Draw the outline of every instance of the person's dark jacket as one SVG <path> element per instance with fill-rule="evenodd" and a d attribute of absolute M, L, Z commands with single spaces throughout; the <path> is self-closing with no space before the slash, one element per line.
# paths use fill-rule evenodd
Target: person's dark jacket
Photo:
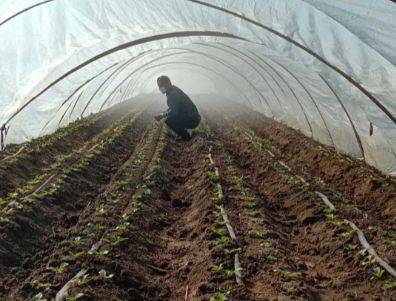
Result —
<path fill-rule="evenodd" d="M 196 120 L 200 118 L 198 111 L 195 105 L 189 97 L 179 88 L 173 85 L 166 92 L 167 100 L 167 104 L 169 108 L 165 115 L 166 115 L 166 118 L 174 118 L 191 119 Z"/>

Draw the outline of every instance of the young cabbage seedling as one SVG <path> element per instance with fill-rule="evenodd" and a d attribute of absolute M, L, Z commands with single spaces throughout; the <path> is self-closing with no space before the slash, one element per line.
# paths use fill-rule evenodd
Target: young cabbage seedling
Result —
<path fill-rule="evenodd" d="M 214 172 L 208 172 L 207 174 L 209 181 L 215 184 L 219 182 L 219 176 Z"/>
<path fill-rule="evenodd" d="M 385 282 L 385 288 L 390 289 L 396 289 L 396 280 L 389 280 Z"/>
<path fill-rule="evenodd" d="M 72 245 L 75 247 L 77 247 L 81 245 L 81 238 L 82 237 L 79 236 L 75 237 L 72 241 Z"/>
<path fill-rule="evenodd" d="M 292 272 L 280 269 L 279 267 L 277 270 L 274 270 L 280 273 L 285 280 L 289 280 L 298 278 L 299 277 L 299 273 L 297 272 Z"/>
<path fill-rule="evenodd" d="M 102 216 L 106 214 L 106 206 L 105 204 L 101 204 L 97 209 L 98 214 Z"/>
<path fill-rule="evenodd" d="M 384 270 L 377 266 L 378 267 L 374 267 L 373 272 L 374 279 L 379 280 L 381 279 L 385 271 L 386 270 Z"/>
<path fill-rule="evenodd" d="M 375 258 L 371 255 L 369 255 L 363 260 L 362 265 L 367 266 L 373 266 L 376 262 Z"/>
<path fill-rule="evenodd" d="M 53 272 L 57 274 L 60 274 L 66 271 L 66 270 L 69 265 L 70 264 L 66 262 L 62 262 L 59 266 L 55 267 L 50 267 L 49 269 Z"/>
<path fill-rule="evenodd" d="M 89 274 L 85 274 L 84 276 L 77 279 L 76 281 L 76 285 L 79 286 L 83 286 L 87 284 L 88 280 Z"/>
<path fill-rule="evenodd" d="M 260 245 L 261 247 L 265 249 L 268 248 L 272 247 L 272 244 L 270 242 L 264 241 L 266 242 L 262 242 Z"/>
<path fill-rule="evenodd" d="M 263 254 L 264 259 L 269 262 L 273 262 L 277 261 L 277 257 L 274 256 L 270 254 Z"/>
<path fill-rule="evenodd" d="M 352 251 L 357 249 L 359 246 L 358 244 L 354 243 L 349 243 L 351 244 L 347 244 L 346 248 L 348 251 Z"/>
<path fill-rule="evenodd" d="M 345 238 L 350 238 L 354 236 L 352 235 L 354 235 L 356 231 L 354 230 L 350 230 L 352 231 L 347 231 L 339 234 L 339 236 Z"/>
<path fill-rule="evenodd" d="M 220 237 L 215 240 L 220 244 L 227 244 L 229 241 L 229 237 L 223 235 L 223 236 Z"/>
<path fill-rule="evenodd" d="M 260 213 L 258 212 L 260 211 L 254 210 L 250 211 L 246 211 L 246 215 L 250 217 L 254 218 L 258 217 Z"/>
<path fill-rule="evenodd" d="M 267 233 L 259 230 L 253 230 L 249 231 L 249 233 L 250 237 L 254 238 L 258 238 L 260 239 L 265 238 Z"/>
<path fill-rule="evenodd" d="M 228 297 L 230 293 L 230 290 L 226 290 L 228 291 L 221 291 L 216 294 L 216 295 L 211 297 L 210 300 L 211 301 L 228 301 L 229 299 Z"/>
<path fill-rule="evenodd" d="M 224 263 L 222 263 L 218 265 L 210 265 L 210 267 L 211 271 L 216 272 L 220 272 L 224 270 Z"/>
<path fill-rule="evenodd" d="M 0 217 L 0 225 L 3 225 L 8 223 L 9 221 L 9 219 L 5 217 Z"/>

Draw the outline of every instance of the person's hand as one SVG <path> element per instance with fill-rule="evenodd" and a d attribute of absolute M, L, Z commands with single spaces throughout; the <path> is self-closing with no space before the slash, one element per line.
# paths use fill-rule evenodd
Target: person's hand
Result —
<path fill-rule="evenodd" d="M 154 117 L 156 119 L 154 120 L 161 121 L 162 120 L 164 116 L 163 115 L 163 114 L 159 115 L 158 115 Z"/>

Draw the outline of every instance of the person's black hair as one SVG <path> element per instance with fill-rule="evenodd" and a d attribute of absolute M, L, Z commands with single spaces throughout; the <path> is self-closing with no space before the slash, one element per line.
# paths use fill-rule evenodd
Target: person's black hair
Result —
<path fill-rule="evenodd" d="M 165 75 L 163 75 L 157 78 L 157 83 L 160 83 L 166 85 L 171 85 L 171 81 L 169 77 Z"/>

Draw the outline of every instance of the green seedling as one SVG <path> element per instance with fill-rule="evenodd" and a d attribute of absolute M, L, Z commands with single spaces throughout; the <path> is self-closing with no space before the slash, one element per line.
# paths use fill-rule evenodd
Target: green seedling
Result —
<path fill-rule="evenodd" d="M 385 282 L 385 288 L 390 289 L 396 289 L 396 280 L 389 280 Z"/>
<path fill-rule="evenodd" d="M 47 300 L 42 293 L 39 293 L 35 295 L 32 300 L 35 301 L 47 301 Z"/>
<path fill-rule="evenodd" d="M 125 212 L 122 216 L 123 221 L 128 222 L 130 217 L 131 216 L 126 213 Z"/>
<path fill-rule="evenodd" d="M 106 256 L 109 254 L 109 250 L 105 250 L 99 251 L 96 250 L 92 251 L 91 250 L 87 252 L 89 253 L 87 254 L 101 257 Z"/>
<path fill-rule="evenodd" d="M 217 204 L 221 203 L 222 197 L 222 196 L 219 191 L 215 190 L 217 191 L 213 192 L 212 196 L 212 200 Z"/>
<path fill-rule="evenodd" d="M 130 224 L 129 222 L 122 222 L 118 227 L 117 225 L 116 230 L 122 231 L 123 232 L 127 230 Z"/>
<path fill-rule="evenodd" d="M 229 238 L 228 237 L 223 235 L 223 236 L 220 237 L 215 240 L 220 244 L 227 244 L 229 242 Z"/>
<path fill-rule="evenodd" d="M 55 267 L 50 267 L 49 269 L 53 272 L 57 274 L 59 274 L 64 273 L 67 269 L 67 268 L 69 265 L 70 264 L 66 262 L 62 262 L 59 266 Z"/>
<path fill-rule="evenodd" d="M 75 247 L 77 247 L 81 245 L 81 237 L 79 236 L 77 237 L 75 237 L 72 241 L 72 245 Z"/>
<path fill-rule="evenodd" d="M 347 244 L 346 248 L 348 251 L 352 251 L 357 249 L 359 246 L 358 244 L 354 243 L 349 243 L 351 244 Z"/>
<path fill-rule="evenodd" d="M 214 183 L 218 183 L 220 179 L 218 174 L 217 174 L 214 172 L 208 172 L 207 175 L 210 182 Z"/>
<path fill-rule="evenodd" d="M 307 183 L 303 183 L 300 187 L 303 192 L 306 192 L 310 190 L 310 185 Z"/>
<path fill-rule="evenodd" d="M 211 297 L 210 300 L 211 301 L 225 301 L 229 300 L 227 296 L 228 296 L 228 294 L 220 292 L 219 291 L 216 295 Z"/>
<path fill-rule="evenodd" d="M 98 214 L 102 216 L 106 214 L 106 205 L 104 204 L 102 204 L 97 208 L 96 209 L 98 213 Z"/>
<path fill-rule="evenodd" d="M 374 267 L 373 272 L 374 279 L 379 280 L 381 279 L 385 271 L 386 270 L 384 270 L 377 266 L 378 267 Z"/>
<path fill-rule="evenodd" d="M 114 277 L 114 274 L 108 274 L 106 270 L 103 269 L 99 271 L 99 275 L 102 279 L 106 280 L 110 279 Z"/>
<path fill-rule="evenodd" d="M 339 234 L 340 237 L 345 238 L 350 238 L 354 236 L 352 235 L 354 235 L 356 231 L 354 230 L 350 230 L 352 231 L 347 231 Z"/>
<path fill-rule="evenodd" d="M 260 212 L 256 210 L 252 210 L 250 211 L 246 211 L 246 215 L 250 217 L 254 218 L 258 217 L 260 213 L 258 213 Z"/>
<path fill-rule="evenodd" d="M 230 278 L 234 277 L 236 273 L 235 272 L 234 270 L 226 270 L 227 277 Z"/>
<path fill-rule="evenodd" d="M 9 219 L 5 217 L 0 217 L 0 225 L 3 225 L 8 223 L 9 221 Z"/>
<path fill-rule="evenodd" d="M 151 189 L 147 188 L 146 188 L 143 193 L 144 196 L 148 197 L 152 195 L 152 193 Z"/>
<path fill-rule="evenodd" d="M 254 221 L 256 224 L 261 226 L 265 225 L 265 221 L 263 219 L 257 218 L 255 219 L 254 220 Z"/>
<path fill-rule="evenodd" d="M 324 188 L 326 184 L 324 180 L 320 178 L 316 178 L 316 181 L 315 179 L 316 185 L 317 183 L 320 187 Z"/>
<path fill-rule="evenodd" d="M 119 180 L 118 183 L 119 186 L 124 186 L 128 185 L 129 181 L 127 180 Z"/>
<path fill-rule="evenodd" d="M 107 238 L 103 238 L 102 240 L 109 243 L 113 246 L 118 246 L 123 242 L 127 240 L 128 240 L 128 238 L 119 236 L 117 235 L 112 235 Z"/>
<path fill-rule="evenodd" d="M 369 255 L 363 260 L 362 265 L 367 266 L 373 266 L 376 262 L 375 258 L 371 255 Z"/>
<path fill-rule="evenodd" d="M 224 235 L 225 234 L 225 230 L 226 230 L 225 226 L 219 226 L 217 227 L 213 229 L 212 228 L 212 232 L 216 237 L 220 237 Z"/>
<path fill-rule="evenodd" d="M 92 230 L 96 233 L 100 233 L 104 228 L 105 227 L 98 223 L 94 224 L 90 223 L 89 222 L 88 227 L 92 228 Z"/>
<path fill-rule="evenodd" d="M 390 237 L 392 236 L 392 232 L 389 230 L 387 230 L 377 226 L 371 226 L 370 225 L 369 230 L 372 230 L 378 233 L 384 237 Z"/>
<path fill-rule="evenodd" d="M 222 215 L 221 210 L 221 206 L 219 205 L 215 205 L 215 209 L 213 210 L 213 214 L 217 217 L 221 216 Z"/>
<path fill-rule="evenodd" d="M 298 294 L 298 289 L 293 287 L 283 287 L 283 291 L 286 292 L 284 293 L 290 296 L 294 296 Z"/>
<path fill-rule="evenodd" d="M 216 272 L 220 272 L 224 271 L 224 263 L 222 263 L 218 265 L 210 265 L 210 267 L 211 271 Z"/>
<path fill-rule="evenodd" d="M 243 188 L 243 178 L 239 176 L 234 176 L 233 179 L 235 185 L 238 190 L 242 190 Z"/>
<path fill-rule="evenodd" d="M 333 221 L 335 220 L 335 216 L 334 212 L 330 209 L 326 209 L 325 212 L 325 216 L 328 221 Z"/>
<path fill-rule="evenodd" d="M 0 198 L 0 206 L 2 206 L 2 207 L 6 205 L 8 203 L 2 198 Z"/>
<path fill-rule="evenodd" d="M 343 220 L 333 219 L 335 220 L 330 221 L 334 226 L 339 227 L 345 224 L 347 224 L 347 221 Z"/>
<path fill-rule="evenodd" d="M 79 293 L 71 295 L 66 298 L 66 301 L 75 301 L 79 299 L 85 295 L 82 293 Z"/>
<path fill-rule="evenodd" d="M 277 257 L 274 256 L 270 254 L 263 254 L 264 259 L 269 262 L 273 262 L 277 261 Z"/>
<path fill-rule="evenodd" d="M 223 220 L 217 220 L 216 223 L 219 227 L 222 227 L 226 226 L 226 222 Z"/>
<path fill-rule="evenodd" d="M 269 242 L 265 241 L 266 242 L 263 242 L 259 245 L 263 248 L 266 249 L 267 248 L 271 248 L 272 246 L 273 245 Z"/>
<path fill-rule="evenodd" d="M 276 272 L 280 273 L 285 280 L 297 279 L 299 277 L 299 273 L 297 272 L 292 272 L 278 268 L 279 269 L 275 270 Z"/>
<path fill-rule="evenodd" d="M 249 232 L 249 236 L 253 238 L 257 238 L 260 239 L 265 238 L 267 233 L 259 230 L 252 230 L 250 231 Z"/>
<path fill-rule="evenodd" d="M 239 248 L 237 248 L 227 249 L 227 247 L 224 251 L 225 254 L 227 255 L 231 255 L 237 253 L 238 253 L 242 250 Z"/>
<path fill-rule="evenodd" d="M 85 255 L 85 252 L 84 251 L 80 251 L 80 252 L 73 253 L 72 256 L 76 258 L 77 258 L 81 257 Z"/>
<path fill-rule="evenodd" d="M 16 201 L 14 200 L 18 200 L 17 199 L 18 194 L 17 193 L 13 193 L 9 192 L 7 195 L 8 199 Z"/>
<path fill-rule="evenodd" d="M 76 281 L 76 285 L 79 286 L 83 286 L 87 284 L 88 280 L 89 274 L 85 274 L 84 276 L 77 279 Z"/>
<path fill-rule="evenodd" d="M 257 207 L 257 204 L 254 202 L 247 202 L 246 205 L 247 208 L 252 209 L 253 209 Z"/>
<path fill-rule="evenodd" d="M 43 283 L 37 280 L 34 280 L 32 283 L 33 287 L 38 290 L 43 290 L 41 289 L 48 290 L 50 288 L 51 284 L 49 283 Z"/>

